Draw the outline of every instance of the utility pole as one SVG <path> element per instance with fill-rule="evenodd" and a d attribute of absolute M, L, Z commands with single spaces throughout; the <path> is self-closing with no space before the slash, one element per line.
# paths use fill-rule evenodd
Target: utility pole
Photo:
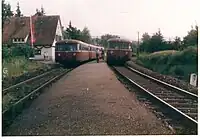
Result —
<path fill-rule="evenodd" d="M 139 31 L 138 33 L 138 39 L 137 52 L 137 56 L 139 56 Z"/>

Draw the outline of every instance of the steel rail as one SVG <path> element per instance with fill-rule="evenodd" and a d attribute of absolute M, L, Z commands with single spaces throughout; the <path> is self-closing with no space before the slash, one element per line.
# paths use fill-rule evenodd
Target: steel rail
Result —
<path fill-rule="evenodd" d="M 163 81 L 162 81 L 150 76 L 139 71 L 134 69 L 134 68 L 131 67 L 126 65 L 125 67 L 126 67 L 132 71 L 137 73 L 145 77 L 150 79 L 151 80 L 155 81 L 161 84 L 169 87 L 179 91 L 183 93 L 187 94 L 193 97 L 198 98 L 198 95 L 185 90 L 180 88 L 167 83 Z"/>
<path fill-rule="evenodd" d="M 16 111 L 16 107 L 17 108 L 21 105 L 25 104 L 26 101 L 31 97 L 42 89 L 44 88 L 54 81 L 58 79 L 67 73 L 73 70 L 74 69 L 69 69 L 67 70 L 63 70 L 65 71 L 60 73 L 62 74 L 58 74 L 60 75 L 55 76 L 37 88 L 33 91 L 28 94 L 15 103 L 10 107 L 7 110 L 3 111 L 2 115 L 3 119 L 3 128 L 7 127 L 12 121 L 15 116 L 21 112 L 22 111 Z"/>
<path fill-rule="evenodd" d="M 117 74 L 118 73 L 123 77 L 133 84 L 135 85 L 142 90 L 150 95 L 154 98 L 156 99 L 161 103 L 167 106 L 175 111 L 185 118 L 189 121 L 196 126 L 198 125 L 198 121 L 197 121 L 181 111 L 175 107 L 171 105 L 165 101 L 155 95 L 151 92 L 146 89 L 131 79 L 120 72 L 121 71 L 116 69 L 118 68 L 114 67 L 113 67 L 116 72 L 117 70 Z"/>
<path fill-rule="evenodd" d="M 23 84 L 31 81 L 39 78 L 52 72 L 56 70 L 57 70 L 59 69 L 54 69 L 50 71 L 49 71 L 37 76 L 26 80 L 11 86 L 5 89 L 3 89 L 2 93 L 3 91 L 3 95 L 7 94 L 5 92 L 13 88 L 15 88 Z"/>

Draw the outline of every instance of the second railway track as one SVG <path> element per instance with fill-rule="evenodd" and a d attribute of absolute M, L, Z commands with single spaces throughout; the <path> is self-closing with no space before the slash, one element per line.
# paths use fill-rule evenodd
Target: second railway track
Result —
<path fill-rule="evenodd" d="M 52 70 L 43 74 L 19 83 L 3 90 L 3 94 L 2 98 L 3 98 L 2 108 L 3 126 L 3 130 L 5 131 L 7 127 L 11 124 L 13 119 L 21 112 L 23 108 L 29 104 L 33 98 L 37 97 L 41 91 L 43 89 L 53 82 L 58 79 L 65 74 L 69 72 L 74 69 L 68 69 L 59 68 Z"/>
<path fill-rule="evenodd" d="M 162 105 L 161 111 L 168 115 L 169 116 L 180 125 L 184 127 L 189 130 L 192 134 L 197 134 L 198 116 L 198 97 L 197 95 L 181 89 L 151 77 L 129 67 L 128 66 L 122 67 L 114 66 L 116 67 L 112 67 L 114 70 L 124 78 L 144 92 L 148 94 L 145 95 L 150 95 L 151 98 L 156 102 Z"/>

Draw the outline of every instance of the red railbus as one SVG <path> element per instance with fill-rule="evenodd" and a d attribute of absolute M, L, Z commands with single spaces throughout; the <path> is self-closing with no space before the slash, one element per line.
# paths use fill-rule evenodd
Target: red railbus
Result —
<path fill-rule="evenodd" d="M 67 39 L 69 40 L 64 40 L 56 42 L 55 51 L 55 61 L 66 66 L 68 66 L 80 64 L 88 61 L 95 60 L 96 58 L 96 50 L 100 47 L 77 40 L 71 39 Z"/>
<path fill-rule="evenodd" d="M 131 45 L 131 41 L 126 39 L 116 38 L 111 38 L 113 39 L 109 39 L 108 42 L 107 56 L 106 58 L 107 64 L 111 65 L 112 63 L 112 65 L 117 64 L 123 64 L 127 61 L 131 59 L 132 54 Z"/>

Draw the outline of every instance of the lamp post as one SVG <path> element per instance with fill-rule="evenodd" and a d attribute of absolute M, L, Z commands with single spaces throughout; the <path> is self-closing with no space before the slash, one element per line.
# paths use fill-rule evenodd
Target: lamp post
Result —
<path fill-rule="evenodd" d="M 137 58 L 139 55 L 139 31 L 138 33 L 138 38 L 137 51 Z"/>

